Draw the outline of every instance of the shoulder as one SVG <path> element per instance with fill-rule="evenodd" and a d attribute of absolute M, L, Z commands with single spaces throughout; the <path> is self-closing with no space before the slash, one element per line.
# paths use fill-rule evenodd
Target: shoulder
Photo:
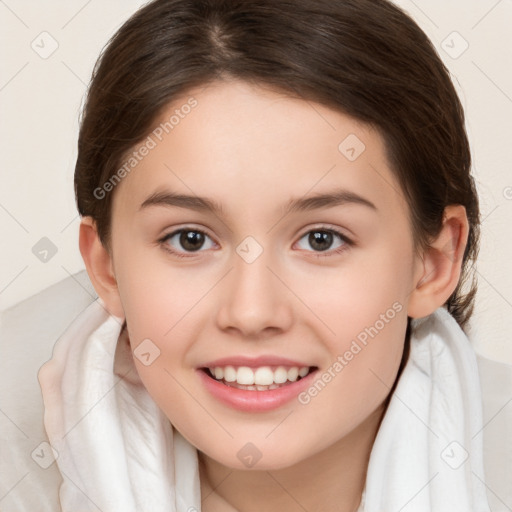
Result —
<path fill-rule="evenodd" d="M 489 500 L 492 510 L 503 510 L 504 503 L 507 508 L 512 507 L 512 488 L 510 484 L 512 476 L 512 365 L 496 361 L 477 354 L 477 361 L 482 394 L 483 426 L 484 467 Z"/>
<path fill-rule="evenodd" d="M 60 336 L 73 321 L 96 297 L 85 270 L 50 287 L 1 313 L 0 332 L 0 349 L 3 355 L 0 359 L 0 429 L 1 434 L 0 491 L 0 509 L 5 512 L 31 512 L 35 510 L 53 512 L 60 510 L 59 489 L 62 479 L 44 429 L 44 406 L 37 376 L 39 369 L 51 356 L 54 344 Z"/>

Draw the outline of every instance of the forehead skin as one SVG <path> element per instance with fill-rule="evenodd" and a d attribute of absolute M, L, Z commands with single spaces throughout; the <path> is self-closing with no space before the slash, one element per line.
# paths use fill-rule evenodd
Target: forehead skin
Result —
<path fill-rule="evenodd" d="M 344 188 L 369 200 L 377 207 L 378 212 L 365 211 L 362 207 L 352 208 L 360 220 L 369 220 L 374 229 L 400 218 L 408 223 L 408 206 L 387 161 L 384 143 L 378 132 L 367 125 L 319 104 L 291 98 L 267 88 L 236 81 L 213 83 L 190 91 L 172 104 L 154 124 L 155 130 L 193 96 L 198 104 L 186 115 L 180 116 L 179 122 L 169 130 L 149 133 L 153 146 L 114 190 L 113 211 L 113 232 L 120 217 L 130 223 L 137 223 L 150 213 L 138 211 L 142 202 L 154 192 L 169 189 L 176 193 L 210 197 L 222 205 L 222 215 L 208 216 L 237 241 L 248 233 L 271 234 L 280 228 L 285 207 L 290 199 L 331 191 L 335 188 Z M 350 161 L 350 147 L 354 147 L 355 136 L 364 144 L 364 149 L 355 161 Z M 363 147 L 356 141 L 356 156 Z M 135 149 L 142 147 L 147 140 Z"/>

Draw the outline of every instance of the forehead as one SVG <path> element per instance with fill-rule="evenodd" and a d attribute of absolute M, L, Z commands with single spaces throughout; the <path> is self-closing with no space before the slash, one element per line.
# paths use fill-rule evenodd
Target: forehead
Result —
<path fill-rule="evenodd" d="M 393 208 L 404 209 L 405 205 L 399 186 L 388 164 L 383 140 L 378 132 L 358 120 L 322 105 L 301 99 L 292 98 L 274 90 L 237 81 L 212 83 L 189 91 L 166 108 L 155 122 L 151 134 L 128 155 L 134 165 L 122 180 L 116 192 L 118 205 L 132 210 L 139 207 L 151 194 L 167 188 L 176 193 L 211 197 L 225 213 L 234 215 L 249 208 L 279 209 L 293 197 L 302 196 L 341 187 L 387 209 Z"/>

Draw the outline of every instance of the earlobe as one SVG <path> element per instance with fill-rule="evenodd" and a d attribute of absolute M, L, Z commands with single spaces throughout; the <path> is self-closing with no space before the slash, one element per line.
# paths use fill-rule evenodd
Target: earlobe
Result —
<path fill-rule="evenodd" d="M 87 270 L 90 279 L 99 297 L 101 298 L 110 314 L 120 318 L 124 318 L 124 313 L 121 302 L 116 279 L 113 270 L 112 257 L 101 242 L 97 232 L 95 220 L 88 216 L 82 218 L 80 225 L 79 236 L 79 248 Z"/>
<path fill-rule="evenodd" d="M 423 252 L 418 262 L 418 270 L 415 280 L 415 288 L 411 294 L 408 309 L 408 316 L 415 318 L 425 317 L 432 313 L 446 302 L 455 289 L 460 279 L 463 256 L 467 242 L 469 227 L 465 208 L 461 205 L 451 205 L 445 208 L 443 226 L 438 236 Z"/>

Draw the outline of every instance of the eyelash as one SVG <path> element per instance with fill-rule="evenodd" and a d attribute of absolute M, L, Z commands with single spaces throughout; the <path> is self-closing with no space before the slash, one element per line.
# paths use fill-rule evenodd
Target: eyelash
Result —
<path fill-rule="evenodd" d="M 317 227 L 302 234 L 299 240 L 310 233 L 317 232 L 332 233 L 336 235 L 343 241 L 343 245 L 334 250 L 322 251 L 306 251 L 311 252 L 318 258 L 329 257 L 341 254 L 350 247 L 354 245 L 354 242 L 349 239 L 346 235 L 335 229 L 330 227 Z M 210 238 L 206 232 L 197 228 L 182 228 L 165 235 L 157 241 L 164 250 L 179 258 L 186 258 L 194 256 L 195 252 L 189 253 L 189 254 L 177 251 L 171 248 L 166 242 L 175 235 L 179 233 L 188 231 L 202 234 Z"/>

